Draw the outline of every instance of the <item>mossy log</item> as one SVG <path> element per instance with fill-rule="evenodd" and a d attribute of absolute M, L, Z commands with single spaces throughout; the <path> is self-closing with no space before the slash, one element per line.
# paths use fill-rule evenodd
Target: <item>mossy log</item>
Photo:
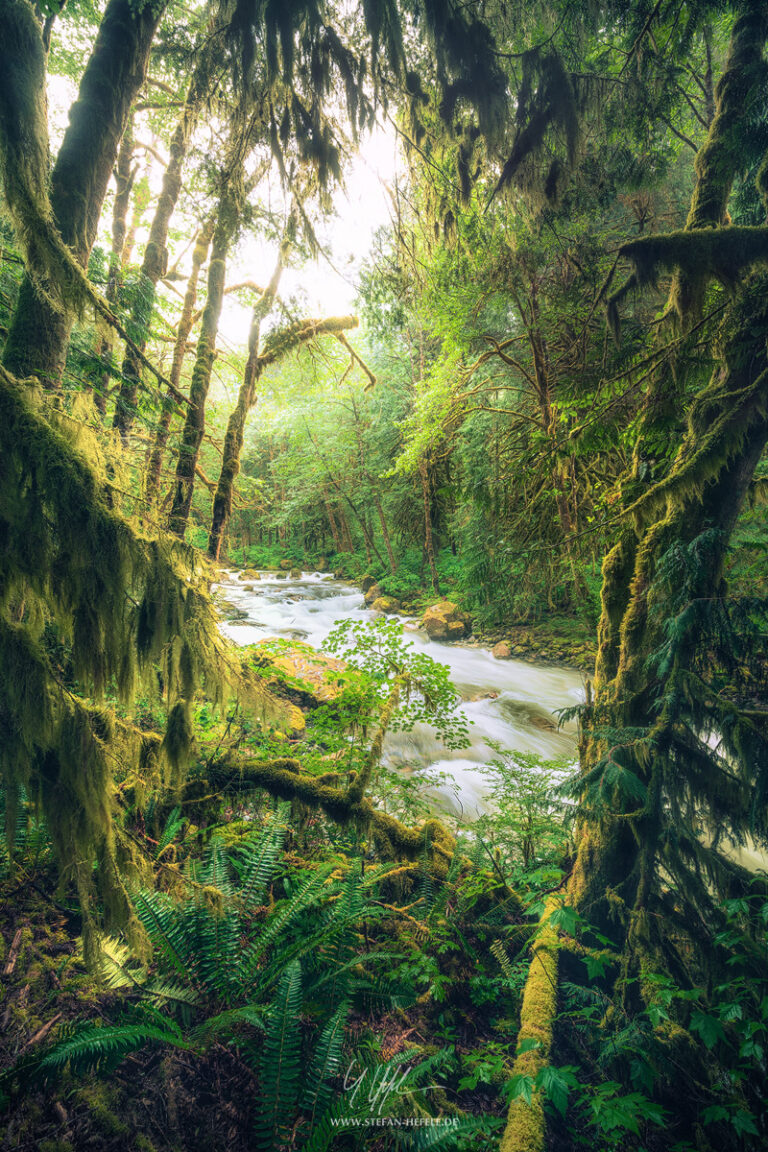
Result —
<path fill-rule="evenodd" d="M 557 1008 L 558 962 L 559 945 L 557 929 L 550 922 L 552 915 L 560 903 L 552 897 L 546 905 L 532 949 L 531 961 L 523 995 L 517 1047 L 522 1048 L 525 1041 L 535 1041 L 537 1045 L 517 1054 L 513 1067 L 513 1076 L 525 1076 L 533 1079 L 550 1061 Z M 547 1147 L 546 1124 L 542 1094 L 534 1090 L 530 1105 L 519 1095 L 511 1104 L 499 1152 L 545 1152 Z"/>

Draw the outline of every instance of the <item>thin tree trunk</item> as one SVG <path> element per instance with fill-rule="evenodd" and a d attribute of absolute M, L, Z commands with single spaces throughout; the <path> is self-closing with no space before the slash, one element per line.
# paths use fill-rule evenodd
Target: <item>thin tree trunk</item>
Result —
<path fill-rule="evenodd" d="M 431 519 L 431 507 L 428 472 L 426 462 L 422 459 L 419 466 L 419 472 L 422 492 L 425 532 L 424 542 L 426 555 L 430 570 L 432 587 L 435 595 L 440 596 L 439 580 L 435 560 Z"/>
<path fill-rule="evenodd" d="M 115 172 L 116 185 L 112 224 L 112 242 L 106 291 L 106 299 L 111 305 L 117 302 L 122 282 L 122 258 L 127 232 L 127 219 L 131 192 L 137 169 L 132 163 L 134 142 L 133 137 L 133 113 L 131 113 L 122 139 Z M 112 376 L 114 336 L 112 329 L 99 340 L 97 355 L 104 365 L 99 388 L 95 389 L 95 405 L 103 416 L 106 411 L 106 402 Z"/>
<path fill-rule="evenodd" d="M 186 529 L 193 495 L 195 474 L 201 444 L 205 428 L 205 406 L 210 383 L 215 353 L 215 347 L 224 292 L 227 256 L 242 208 L 243 183 L 242 178 L 243 159 L 242 148 L 233 168 L 224 177 L 224 187 L 218 207 L 208 275 L 206 304 L 203 312 L 200 337 L 197 345 L 195 365 L 192 374 L 188 407 L 178 455 L 172 507 L 168 522 L 169 530 L 183 539 Z"/>
<path fill-rule="evenodd" d="M 208 552 L 212 559 L 218 560 L 231 509 L 235 481 L 240 469 L 240 460 L 247 417 L 256 399 L 256 385 L 265 368 L 299 346 L 324 334 L 336 333 L 358 325 L 357 317 L 350 316 L 303 321 L 275 337 L 270 351 L 260 356 L 259 347 L 261 323 L 273 306 L 285 257 L 293 241 L 288 242 L 284 239 L 277 265 L 267 288 L 254 308 L 249 336 L 249 352 L 236 405 L 229 419 L 224 443 L 222 468 L 213 504 L 211 529 L 209 537 Z"/>
<path fill-rule="evenodd" d="M 101 211 L 131 107 L 145 77 L 152 41 L 165 4 L 145 4 L 138 10 L 131 0 L 109 0 L 89 59 L 51 175 L 50 200 L 55 221 L 62 238 L 85 268 L 96 236 Z M 36 374 L 45 388 L 60 388 L 73 319 L 70 313 L 59 312 L 36 290 L 28 274 L 23 279 L 4 351 L 4 366 L 20 379 Z"/>
<path fill-rule="evenodd" d="M 139 286 L 132 318 L 139 327 L 139 334 L 134 338 L 137 348 L 143 352 L 147 344 L 148 326 L 154 304 L 157 284 L 167 269 L 167 244 L 169 225 L 182 187 L 182 170 L 197 121 L 213 83 L 213 59 L 209 40 L 199 57 L 189 85 L 183 109 L 170 143 L 168 164 L 163 176 L 162 185 L 142 263 Z M 115 409 L 113 425 L 125 440 L 133 423 L 141 375 L 141 362 L 134 347 L 127 346 L 122 367 L 122 382 Z"/>
<path fill-rule="evenodd" d="M 192 326 L 200 272 L 208 254 L 213 234 L 215 220 L 212 215 L 203 225 L 197 236 L 192 255 L 192 265 L 177 331 L 169 380 L 174 388 L 179 388 L 182 370 Z M 158 425 L 147 462 L 145 485 L 145 495 L 149 505 L 153 505 L 158 495 L 163 462 L 173 413 L 177 410 L 177 404 L 172 395 L 168 393 L 164 398 Z"/>

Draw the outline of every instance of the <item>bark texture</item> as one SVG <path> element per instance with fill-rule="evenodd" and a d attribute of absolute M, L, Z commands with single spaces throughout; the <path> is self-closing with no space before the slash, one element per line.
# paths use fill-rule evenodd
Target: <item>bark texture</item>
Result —
<path fill-rule="evenodd" d="M 50 202 L 56 227 L 80 264 L 85 268 L 96 236 L 101 209 L 134 99 L 145 78 L 150 48 L 164 5 L 145 5 L 137 15 L 129 0 L 109 0 L 79 89 L 78 98 L 70 110 L 68 127 L 51 173 Z M 72 323 L 71 313 L 59 311 L 35 287 L 29 275 L 24 276 L 4 351 L 5 368 L 21 379 L 36 374 L 45 387 L 55 388 L 60 385 Z"/>

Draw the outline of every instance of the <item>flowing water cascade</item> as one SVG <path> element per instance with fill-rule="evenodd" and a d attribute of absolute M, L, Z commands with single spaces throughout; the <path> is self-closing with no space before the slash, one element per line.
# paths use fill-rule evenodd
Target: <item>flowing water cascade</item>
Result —
<path fill-rule="evenodd" d="M 383 754 L 387 765 L 413 771 L 433 768 L 455 782 L 455 789 L 440 788 L 442 802 L 470 817 L 482 808 L 486 782 L 477 768 L 494 758 L 493 743 L 510 750 L 536 753 L 547 760 L 575 755 L 575 724 L 570 723 L 558 730 L 555 711 L 584 700 L 583 675 L 573 669 L 495 658 L 489 650 L 462 642 L 449 644 L 432 641 L 413 618 L 401 617 L 408 640 L 439 663 L 449 666 L 451 679 L 461 697 L 460 707 L 470 722 L 470 747 L 454 751 L 446 748 L 427 725 L 418 725 L 413 731 L 389 733 Z M 229 572 L 216 588 L 230 606 L 231 618 L 222 623 L 222 631 L 240 646 L 272 637 L 300 640 L 320 650 L 335 623 L 342 619 L 371 620 L 376 614 L 366 607 L 360 590 L 323 573 L 306 573 L 294 578 L 283 573 L 261 572 L 258 582 Z"/>

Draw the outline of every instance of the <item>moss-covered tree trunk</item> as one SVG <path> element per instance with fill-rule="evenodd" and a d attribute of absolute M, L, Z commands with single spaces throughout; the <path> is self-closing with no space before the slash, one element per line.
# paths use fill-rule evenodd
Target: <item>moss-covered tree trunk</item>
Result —
<path fill-rule="evenodd" d="M 167 270 L 167 245 L 169 225 L 181 191 L 183 166 L 198 118 L 213 85 L 215 75 L 209 41 L 207 46 L 200 54 L 188 88 L 184 106 L 170 142 L 169 157 L 143 258 L 138 289 L 132 317 L 136 330 L 134 337 L 135 348 L 127 345 L 122 367 L 122 379 L 112 424 L 125 440 L 133 423 L 142 368 L 137 349 L 144 351 L 158 283 Z"/>
<path fill-rule="evenodd" d="M 151 43 L 165 4 L 146 4 L 139 9 L 128 0 L 109 0 L 80 84 L 78 97 L 70 112 L 68 125 L 53 168 L 50 185 L 50 200 L 55 222 L 62 238 L 85 268 L 95 239 L 106 192 L 133 102 L 145 78 Z M 35 374 L 47 388 L 57 388 L 61 381 L 72 322 L 71 313 L 57 310 L 35 287 L 29 275 L 24 276 L 4 350 L 3 361 L 7 369 L 20 379 Z"/>
<path fill-rule="evenodd" d="M 198 283 L 202 267 L 207 258 L 212 239 L 215 221 L 212 216 L 198 232 L 192 255 L 192 265 L 177 329 L 169 380 L 174 389 L 179 389 L 181 374 L 193 325 Z M 158 495 L 163 464 L 172 418 L 178 406 L 173 394 L 169 393 L 164 398 L 158 425 L 148 455 L 145 479 L 145 496 L 150 506 L 154 504 Z"/>
<path fill-rule="evenodd" d="M 218 328 L 224 293 L 227 256 L 239 221 L 243 203 L 243 182 L 242 159 L 238 159 L 224 178 L 222 194 L 218 206 L 207 281 L 207 294 L 190 386 L 189 403 L 179 448 L 172 504 L 168 522 L 169 530 L 182 539 L 185 533 L 192 501 L 196 468 L 205 428 L 205 407 L 212 374 Z"/>
<path fill-rule="evenodd" d="M 768 434 L 767 277 L 762 273 L 746 280 L 722 322 L 719 338 L 721 362 L 690 408 L 679 447 L 674 453 L 674 438 L 683 423 L 678 387 L 679 365 L 670 365 L 651 382 L 645 402 L 631 480 L 626 486 L 627 524 L 603 566 L 602 614 L 599 629 L 593 703 L 582 729 L 582 773 L 609 772 L 616 781 L 610 806 L 583 827 L 572 893 L 582 915 L 638 943 L 652 936 L 660 955 L 665 952 L 663 917 L 651 915 L 651 902 L 662 900 L 659 877 L 663 870 L 685 869 L 668 837 L 672 810 L 683 825 L 679 796 L 690 788 L 703 816 L 721 782 L 716 775 L 684 781 L 685 771 L 705 772 L 694 744 L 696 724 L 713 723 L 715 704 L 698 699 L 692 662 L 702 641 L 703 616 L 689 636 L 682 634 L 673 652 L 669 647 L 673 598 L 682 588 L 664 589 L 659 576 L 673 549 L 682 557 L 700 555 L 690 576 L 679 576 L 691 604 L 714 605 L 724 597 L 723 567 L 730 537 Z M 745 120 L 763 77 L 762 58 L 768 32 L 768 9 L 756 0 L 748 0 L 735 22 L 708 136 L 695 161 L 696 178 L 687 225 L 692 252 L 700 229 L 728 231 L 724 223 L 729 193 L 739 168 Z M 700 311 L 707 279 L 678 270 L 673 278 L 670 303 L 684 325 Z M 696 863 L 691 865 L 686 913 L 696 919 L 694 890 L 704 900 Z M 634 804 L 621 799 L 621 776 L 629 772 L 639 783 Z M 672 677 L 688 680 L 688 700 L 672 699 L 668 685 Z M 670 654 L 664 663 L 654 656 L 666 645 Z M 737 797 L 733 794 L 731 817 L 739 820 Z M 616 816 L 609 815 L 611 806 L 626 809 Z M 729 724 L 735 732 L 738 718 L 731 715 Z M 664 464 L 672 449 L 673 463 Z"/>

